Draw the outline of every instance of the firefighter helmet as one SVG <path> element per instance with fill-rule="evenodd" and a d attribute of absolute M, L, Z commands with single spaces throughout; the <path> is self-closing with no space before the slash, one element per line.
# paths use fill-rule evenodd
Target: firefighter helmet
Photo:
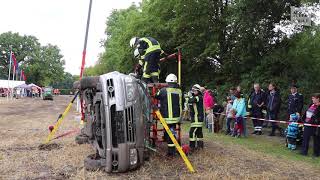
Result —
<path fill-rule="evenodd" d="M 177 76 L 173 74 L 169 74 L 166 78 L 165 82 L 166 81 L 168 83 L 177 83 Z"/>
<path fill-rule="evenodd" d="M 132 47 L 133 48 L 136 44 L 139 38 L 137 37 L 133 37 L 132 39 L 131 37 L 130 43 L 130 47 Z"/>

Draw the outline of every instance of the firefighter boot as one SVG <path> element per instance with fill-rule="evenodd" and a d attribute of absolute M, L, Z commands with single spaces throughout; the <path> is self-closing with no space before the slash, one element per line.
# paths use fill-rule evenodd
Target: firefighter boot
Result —
<path fill-rule="evenodd" d="M 203 149 L 204 147 L 204 142 L 201 140 L 200 139 L 197 143 L 199 149 Z"/>

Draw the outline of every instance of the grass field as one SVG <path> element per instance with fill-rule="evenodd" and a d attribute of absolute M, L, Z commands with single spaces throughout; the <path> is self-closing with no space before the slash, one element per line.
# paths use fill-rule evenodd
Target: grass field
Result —
<path fill-rule="evenodd" d="M 311 156 L 305 157 L 286 149 L 284 145 L 284 139 L 279 137 L 257 136 L 251 136 L 237 139 L 232 137 L 221 134 L 214 134 L 208 133 L 205 129 L 205 148 L 200 151 L 192 153 L 189 158 L 197 173 L 190 174 L 180 157 L 171 158 L 165 157 L 165 149 L 159 149 L 157 153 L 152 153 L 151 159 L 140 168 L 138 170 L 119 174 L 108 174 L 103 171 L 90 172 L 85 170 L 83 165 L 83 161 L 85 157 L 94 152 L 90 145 L 79 145 L 74 142 L 74 135 L 52 141 L 58 146 L 50 150 L 43 151 L 38 148 L 48 134 L 48 126 L 54 123 L 59 113 L 61 114 L 72 97 L 66 96 L 55 97 L 54 101 L 44 101 L 40 99 L 31 99 L 27 98 L 8 102 L 0 98 L 0 178 L 5 180 L 10 179 L 81 179 L 320 179 L 320 158 L 314 159 Z M 59 134 L 79 126 L 77 119 L 78 115 L 73 107 L 64 121 L 58 133 Z M 188 143 L 188 123 L 183 123 L 183 144 Z M 162 147 L 166 147 L 164 143 Z"/>

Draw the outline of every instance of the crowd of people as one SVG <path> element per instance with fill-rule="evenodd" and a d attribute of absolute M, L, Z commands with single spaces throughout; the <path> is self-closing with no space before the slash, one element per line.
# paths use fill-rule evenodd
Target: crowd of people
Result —
<path fill-rule="evenodd" d="M 253 85 L 253 90 L 247 98 L 241 93 L 241 87 L 231 88 L 224 106 L 218 105 L 212 91 L 203 87 L 198 84 L 193 85 L 190 91 L 185 94 L 185 113 L 182 112 L 181 91 L 177 84 L 177 77 L 173 74 L 169 74 L 166 79 L 169 86 L 159 91 L 160 110 L 169 126 L 173 127 L 177 124 L 181 113 L 185 117 L 189 117 L 191 121 L 191 126 L 189 133 L 190 149 L 204 148 L 203 139 L 202 125 L 205 121 L 205 126 L 209 131 L 216 132 L 222 128 L 222 123 L 217 123 L 215 119 L 219 116 L 224 115 L 226 123 L 226 133 L 235 137 L 248 136 L 247 131 L 247 121 L 251 118 L 253 126 L 252 134 L 259 136 L 263 134 L 263 128 L 267 127 L 269 122 L 271 122 L 271 132 L 268 136 L 275 136 L 277 131 L 279 131 L 280 136 L 286 135 L 288 142 L 288 148 L 292 149 L 296 149 L 296 138 L 303 137 L 301 154 L 307 155 L 309 145 L 310 137 L 313 137 L 314 143 L 314 156 L 320 156 L 320 127 L 304 125 L 302 131 L 299 130 L 298 122 L 314 125 L 320 125 L 320 94 L 316 94 L 312 95 L 312 103 L 307 109 L 303 111 L 303 97 L 298 91 L 297 85 L 293 84 L 290 88 L 291 93 L 288 98 L 287 120 L 291 121 L 286 131 L 282 129 L 277 121 L 279 117 L 281 103 L 281 95 L 278 88 L 274 83 L 270 83 L 267 91 L 262 90 L 258 82 Z M 135 69 L 135 74 L 147 83 L 158 83 L 160 71 L 160 58 L 162 54 L 166 55 L 160 46 L 160 43 L 155 39 L 151 37 L 133 37 L 130 41 L 130 46 L 134 51 L 134 57 L 140 60 Z M 166 134 L 168 145 L 168 155 L 174 154 L 173 145 Z M 300 135 L 299 136 L 299 132 L 304 132 Z"/>
<path fill-rule="evenodd" d="M 314 142 L 313 147 L 314 151 L 313 155 L 317 157 L 320 155 L 320 127 L 315 126 L 320 124 L 320 94 L 316 93 L 312 95 L 311 104 L 303 111 L 304 106 L 303 95 L 298 92 L 298 87 L 295 83 L 290 86 L 290 93 L 287 102 L 287 119 L 281 119 L 282 122 L 287 121 L 288 126 L 285 131 L 279 124 L 279 118 L 280 108 L 282 104 L 280 91 L 274 83 L 269 84 L 267 91 L 265 91 L 261 88 L 259 83 L 253 83 L 253 90 L 246 97 L 241 91 L 241 87 L 231 88 L 223 106 L 218 105 L 212 90 L 206 89 L 203 87 L 199 87 L 203 100 L 204 110 L 206 115 L 205 120 L 205 125 L 210 131 L 217 132 L 222 129 L 223 122 L 219 122 L 222 118 L 225 123 L 225 134 L 235 137 L 248 137 L 248 132 L 247 121 L 252 120 L 252 130 L 251 134 L 259 136 L 263 134 L 263 129 L 268 127 L 268 126 L 271 121 L 271 131 L 269 136 L 275 136 L 277 131 L 279 131 L 279 135 L 286 137 L 288 149 L 296 150 L 298 143 L 301 142 L 301 155 L 308 155 L 309 141 L 312 136 Z M 190 95 L 186 95 L 186 104 Z"/>

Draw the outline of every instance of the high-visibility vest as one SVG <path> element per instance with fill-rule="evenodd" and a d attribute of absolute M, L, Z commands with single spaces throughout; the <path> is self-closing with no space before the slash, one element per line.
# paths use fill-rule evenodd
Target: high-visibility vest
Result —
<path fill-rule="evenodd" d="M 160 111 L 164 119 L 166 120 L 167 124 L 169 124 L 178 123 L 180 120 L 180 118 L 182 110 L 182 91 L 178 88 L 170 87 L 169 87 L 161 89 L 157 94 L 157 97 L 160 101 Z"/>
<path fill-rule="evenodd" d="M 147 43 L 148 45 L 148 47 L 145 52 L 141 57 L 143 60 L 145 56 L 150 53 L 156 51 L 161 51 L 160 43 L 156 40 L 154 38 L 148 37 L 143 37 L 145 38 L 140 38 L 139 41 L 143 41 Z"/>

